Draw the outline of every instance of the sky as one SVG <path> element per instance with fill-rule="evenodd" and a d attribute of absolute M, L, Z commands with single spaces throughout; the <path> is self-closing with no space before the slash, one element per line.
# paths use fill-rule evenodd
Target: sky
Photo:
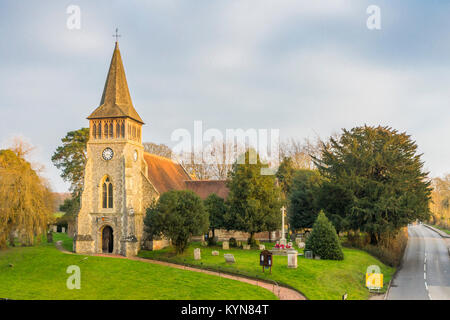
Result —
<path fill-rule="evenodd" d="M 326 138 L 335 132 L 361 125 L 385 125 L 408 133 L 416 140 L 430 176 L 440 176 L 450 172 L 450 107 L 450 1 L 302 0 L 155 0 L 151 1 L 133 0 L 46 1 L 2 0 L 0 6 L 0 147 L 7 148 L 14 137 L 21 137 L 36 147 L 30 159 L 44 165 L 43 175 L 49 179 L 53 190 L 65 193 L 70 185 L 59 177 L 60 171 L 51 163 L 51 156 L 67 132 L 89 126 L 86 118 L 99 104 L 114 45 L 113 32 L 119 27 L 119 43 L 134 106 L 146 124 L 143 128 L 143 141 L 175 145 L 170 136 L 175 129 L 184 128 L 193 132 L 194 121 L 202 120 L 204 129 L 279 129 L 282 139 Z M 380 7 L 380 29 L 368 29 L 366 22 L 370 15 L 366 11 L 371 4 Z M 80 7 L 80 29 L 69 29 L 66 22 L 73 14 L 67 11 L 72 4 Z"/>

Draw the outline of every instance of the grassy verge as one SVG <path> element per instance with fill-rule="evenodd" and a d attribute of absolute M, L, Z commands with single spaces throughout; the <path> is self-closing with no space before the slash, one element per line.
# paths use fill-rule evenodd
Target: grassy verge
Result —
<path fill-rule="evenodd" d="M 384 289 L 385 291 L 395 269 L 387 266 L 366 252 L 355 249 L 344 248 L 345 259 L 341 261 L 319 260 L 312 260 L 299 257 L 297 269 L 287 268 L 287 256 L 274 256 L 272 275 L 267 272 L 263 273 L 259 263 L 259 250 L 247 250 L 237 249 L 223 250 L 219 247 L 201 247 L 199 243 L 192 243 L 185 253 L 177 255 L 172 247 L 156 251 L 140 251 L 139 256 L 146 258 L 169 261 L 182 264 L 186 263 L 216 270 L 239 274 L 266 280 L 274 280 L 279 283 L 292 287 L 303 293 L 308 299 L 340 299 L 344 293 L 348 293 L 348 299 L 365 299 L 369 298 L 369 292 L 365 287 L 365 273 L 368 266 L 373 265 L 379 265 L 384 276 Z M 230 253 L 234 255 L 236 260 L 235 264 L 226 264 L 222 253 Z M 193 250 L 197 247 L 201 248 L 201 260 L 193 260 Z M 219 250 L 219 256 L 212 256 L 212 250 Z"/>
<path fill-rule="evenodd" d="M 58 251 L 53 244 L 43 243 L 33 247 L 16 247 L 0 251 L 0 298 L 19 299 L 42 299 L 46 300 L 61 299 L 162 299 L 181 299 L 185 300 L 208 299 L 276 299 L 275 295 L 265 289 L 248 284 L 215 276 L 142 262 L 123 259 L 65 254 Z M 69 290 L 66 285 L 67 280 L 70 275 L 65 272 L 70 265 L 78 265 L 81 270 L 81 289 Z M 64 234 L 54 234 L 54 241 L 62 240 L 65 247 L 71 246 L 71 239 Z"/>
<path fill-rule="evenodd" d="M 450 230 L 449 230 L 437 225 L 431 225 L 431 226 L 444 232 L 450 235 Z"/>

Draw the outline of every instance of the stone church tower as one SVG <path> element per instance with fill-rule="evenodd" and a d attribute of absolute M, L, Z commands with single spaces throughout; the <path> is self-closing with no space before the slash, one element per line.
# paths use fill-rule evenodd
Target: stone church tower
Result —
<path fill-rule="evenodd" d="M 133 106 L 127 83 L 118 43 L 116 42 L 101 100 L 100 105 L 88 118 L 90 123 L 90 136 L 87 146 L 87 161 L 85 171 L 84 189 L 81 200 L 81 208 L 77 218 L 76 227 L 76 235 L 74 241 L 74 250 L 78 253 L 114 253 L 128 256 L 137 254 L 143 233 L 143 215 L 150 202 L 157 196 L 157 192 L 149 185 L 147 175 L 147 164 L 144 158 L 144 149 L 141 136 L 141 128 L 144 123 Z"/>
<path fill-rule="evenodd" d="M 143 220 L 146 210 L 161 194 L 170 190 L 181 190 L 190 189 L 204 199 L 212 192 L 226 199 L 228 192 L 225 181 L 205 181 L 193 180 L 182 165 L 170 159 L 145 152 L 141 135 L 143 122 L 133 105 L 129 91 L 119 48 L 116 42 L 100 104 L 88 118 L 90 126 L 90 136 L 87 145 L 87 160 L 85 168 L 84 187 L 81 199 L 81 207 L 75 223 L 74 252 L 83 254 L 106 253 L 133 256 L 144 246 L 153 250 L 163 247 L 169 243 L 166 239 L 147 237 L 144 232 Z"/>

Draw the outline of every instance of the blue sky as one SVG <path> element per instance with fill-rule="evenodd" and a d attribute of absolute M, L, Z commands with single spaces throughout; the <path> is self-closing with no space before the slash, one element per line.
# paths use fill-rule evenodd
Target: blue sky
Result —
<path fill-rule="evenodd" d="M 194 120 L 202 120 L 205 128 L 233 128 L 280 129 L 281 138 L 326 137 L 339 130 L 365 124 L 390 126 L 409 133 L 417 141 L 427 169 L 435 176 L 450 172 L 449 124 L 450 114 L 450 3 L 445 1 L 366 1 L 334 0 L 322 1 L 246 0 L 66 1 L 32 1 L 2 0 L 0 4 L 0 98 L 0 146 L 6 147 L 13 136 L 21 136 L 37 147 L 31 158 L 45 165 L 44 175 L 48 177 L 55 191 L 67 191 L 68 184 L 62 181 L 50 158 L 66 132 L 88 126 L 86 118 L 98 105 L 114 45 L 113 30 L 119 26 L 121 52 L 134 105 L 146 124 L 143 130 L 143 140 L 171 145 L 170 136 L 177 127 L 192 130 Z M 81 30 L 69 30 L 66 26 L 68 5 L 78 5 L 81 10 Z M 381 10 L 381 30 L 369 30 L 366 26 L 368 5 L 378 5 Z"/>

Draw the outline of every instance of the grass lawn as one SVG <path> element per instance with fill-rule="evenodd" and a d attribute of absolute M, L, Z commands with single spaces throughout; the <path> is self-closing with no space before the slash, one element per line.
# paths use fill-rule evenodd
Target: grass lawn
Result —
<path fill-rule="evenodd" d="M 432 227 L 436 228 L 448 234 L 450 234 L 450 230 L 444 228 L 436 225 L 432 225 Z"/>
<path fill-rule="evenodd" d="M 60 253 L 53 244 L 43 243 L 33 247 L 16 247 L 0 251 L 0 298 L 19 299 L 42 299 L 46 300 L 65 299 L 181 299 L 185 300 L 202 299 L 276 299 L 275 295 L 265 289 L 248 284 L 215 276 L 188 271 L 142 262 L 123 259 L 89 256 L 86 260 L 84 255 L 75 255 Z M 68 290 L 65 283 L 70 275 L 65 272 L 69 265 L 78 265 L 81 270 L 81 289 Z M 63 246 L 70 249 L 72 240 L 64 234 L 54 234 L 54 241 L 63 240 Z"/>
<path fill-rule="evenodd" d="M 62 247 L 68 251 L 72 252 L 73 250 L 73 239 L 67 236 L 67 234 L 63 233 L 53 233 L 53 242 L 55 243 L 58 241 L 62 241 Z"/>
<path fill-rule="evenodd" d="M 225 271 L 252 276 L 257 276 L 261 279 L 272 279 L 280 283 L 286 284 L 298 290 L 310 299 L 341 299 L 344 293 L 348 292 L 348 299 L 367 299 L 369 295 L 368 289 L 365 288 L 365 273 L 368 266 L 373 265 L 379 265 L 384 276 L 384 293 L 395 269 L 384 265 L 377 259 L 362 250 L 344 248 L 345 259 L 341 261 L 321 260 L 312 260 L 299 257 L 297 269 L 287 268 L 287 256 L 274 256 L 272 275 L 267 272 L 262 273 L 262 269 L 259 265 L 259 250 L 247 250 L 237 249 L 223 250 L 219 247 L 203 247 L 198 243 L 192 243 L 185 253 L 177 256 L 171 247 L 156 251 L 140 251 L 139 256 L 146 258 L 166 260 L 178 263 L 188 263 Z M 229 265 L 224 260 L 223 253 L 232 253 L 235 257 L 237 263 Z M 201 248 L 201 261 L 193 260 L 193 250 L 197 247 Z M 220 256 L 212 256 L 212 250 L 219 250 Z M 273 246 L 266 244 L 267 249 Z"/>

